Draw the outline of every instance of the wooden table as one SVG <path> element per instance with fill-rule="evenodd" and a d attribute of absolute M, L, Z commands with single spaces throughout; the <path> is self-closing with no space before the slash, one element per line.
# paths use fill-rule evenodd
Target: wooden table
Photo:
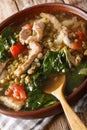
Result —
<path fill-rule="evenodd" d="M 0 23 L 5 19 L 11 15 L 21 10 L 27 3 L 32 4 L 36 4 L 34 5 L 47 2 L 55 2 L 53 1 L 57 2 L 70 4 L 75 5 L 79 7 L 80 7 L 86 11 L 87 11 L 87 0 L 0 0 Z M 60 115 L 55 116 L 52 121 L 48 124 L 44 130 L 70 130 L 70 129 L 64 114 L 60 114 Z M 77 113 L 86 126 L 87 126 L 87 112 L 82 112 L 84 113 Z"/>

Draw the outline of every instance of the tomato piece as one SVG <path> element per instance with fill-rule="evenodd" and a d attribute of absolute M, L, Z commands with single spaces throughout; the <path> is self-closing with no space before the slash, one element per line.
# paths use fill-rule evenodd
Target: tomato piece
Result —
<path fill-rule="evenodd" d="M 8 96 L 14 97 L 15 99 L 22 100 L 26 100 L 27 98 L 27 96 L 25 92 L 23 87 L 17 84 L 15 84 L 10 88 Z"/>
<path fill-rule="evenodd" d="M 24 51 L 25 47 L 26 46 L 22 45 L 19 41 L 18 43 L 10 47 L 10 49 L 11 53 L 14 58 L 17 58 L 18 54 L 22 53 Z"/>
<path fill-rule="evenodd" d="M 82 49 L 82 41 L 85 40 L 85 34 L 83 32 L 79 31 L 76 32 L 76 37 L 78 41 L 79 42 L 72 43 L 72 49 L 81 51 Z"/>
<path fill-rule="evenodd" d="M 85 34 L 83 32 L 79 31 L 78 32 L 77 30 L 76 35 L 78 39 L 78 40 L 82 41 L 85 40 Z"/>
<path fill-rule="evenodd" d="M 22 29 L 25 29 L 32 30 L 32 26 L 29 24 L 27 24 L 23 26 Z"/>
<path fill-rule="evenodd" d="M 82 43 L 80 42 L 74 42 L 76 43 L 72 43 L 72 49 L 80 51 L 82 50 Z"/>

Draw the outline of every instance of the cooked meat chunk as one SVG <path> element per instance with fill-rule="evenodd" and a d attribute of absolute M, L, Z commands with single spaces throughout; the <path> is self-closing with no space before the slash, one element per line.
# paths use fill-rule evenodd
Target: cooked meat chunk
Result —
<path fill-rule="evenodd" d="M 8 61 L 7 59 L 4 63 L 0 62 L 0 74 L 1 74 L 5 67 L 8 62 Z"/>
<path fill-rule="evenodd" d="M 34 57 L 38 57 L 37 56 L 42 50 L 42 49 L 39 43 L 35 42 L 36 41 L 31 41 L 30 43 L 29 41 L 30 50 L 31 48 L 29 55 L 29 56 L 25 63 L 17 68 L 17 70 L 13 73 L 16 73 L 14 74 L 18 76 L 25 72 L 29 67 L 34 59 L 36 58 Z"/>
<path fill-rule="evenodd" d="M 58 36 L 57 37 L 57 43 L 60 44 L 63 42 L 64 44 L 70 48 L 72 48 L 72 44 L 68 36 L 68 31 L 67 27 L 63 26 L 62 27 L 62 28 Z"/>
<path fill-rule="evenodd" d="M 24 101 L 17 100 L 12 97 L 2 96 L 0 96 L 0 100 L 3 104 L 9 108 L 13 109 L 15 111 L 19 111 L 23 106 L 24 105 Z"/>
<path fill-rule="evenodd" d="M 59 32 L 61 29 L 61 24 L 55 16 L 51 14 L 46 13 L 42 13 L 39 15 L 43 18 L 46 18 L 47 19 L 53 24 L 54 28 L 58 30 Z"/>
<path fill-rule="evenodd" d="M 43 33 L 45 25 L 43 21 L 43 19 L 39 19 L 41 20 L 36 20 L 34 23 L 32 30 L 34 31 L 32 32 L 36 34 L 35 35 L 29 36 L 25 42 L 28 44 L 30 41 L 35 41 L 39 42 L 42 38 L 43 37 Z"/>
<path fill-rule="evenodd" d="M 22 44 L 24 44 L 26 39 L 30 36 L 31 32 L 31 30 L 27 29 L 22 29 L 19 34 L 19 39 Z"/>

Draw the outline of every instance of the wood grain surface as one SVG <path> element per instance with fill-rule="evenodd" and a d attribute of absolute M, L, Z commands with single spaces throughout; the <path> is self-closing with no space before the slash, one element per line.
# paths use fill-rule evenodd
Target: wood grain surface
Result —
<path fill-rule="evenodd" d="M 11 0 L 0 0 L 0 22 L 1 22 L 6 18 L 13 14 L 14 13 L 16 13 L 18 11 L 16 6 L 15 1 Z"/>
<path fill-rule="evenodd" d="M 45 130 L 71 130 L 69 127 L 68 123 L 64 114 L 59 114 L 61 115 L 56 115 L 53 119 L 44 129 Z M 83 112 L 85 113 L 77 113 L 80 118 L 87 127 L 87 112 Z"/>
<path fill-rule="evenodd" d="M 86 12 L 87 10 L 87 0 L 0 0 L 0 23 L 5 19 L 11 15 L 19 11 L 24 8 L 26 4 L 34 5 L 47 2 L 54 2 L 65 3 L 74 5 L 79 7 L 85 10 Z M 53 119 L 44 129 L 45 130 L 70 130 L 68 123 L 64 114 L 63 112 L 62 114 L 58 115 L 56 115 Z M 87 112 L 82 112 L 84 113 L 77 113 L 86 126 L 87 126 Z"/>

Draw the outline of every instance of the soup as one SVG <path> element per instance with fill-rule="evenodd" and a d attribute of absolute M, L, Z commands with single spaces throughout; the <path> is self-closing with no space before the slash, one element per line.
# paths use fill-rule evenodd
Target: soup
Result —
<path fill-rule="evenodd" d="M 82 19 L 77 17 L 70 14 L 62 13 L 64 12 L 57 14 L 50 14 L 41 12 L 40 15 L 34 17 L 30 19 L 24 20 L 22 24 L 21 25 L 16 27 L 12 26 L 7 27 L 1 34 L 0 37 L 0 103 L 9 108 L 15 110 L 13 111 L 28 110 L 34 110 L 49 106 L 54 104 L 58 102 L 56 98 L 51 95 L 47 94 L 43 92 L 43 87 L 46 81 L 50 79 L 53 75 L 58 74 L 65 74 L 66 76 L 67 82 L 66 80 L 65 94 L 66 96 L 71 93 L 85 80 L 87 73 L 87 37 L 86 39 L 87 31 L 87 22 Z"/>

